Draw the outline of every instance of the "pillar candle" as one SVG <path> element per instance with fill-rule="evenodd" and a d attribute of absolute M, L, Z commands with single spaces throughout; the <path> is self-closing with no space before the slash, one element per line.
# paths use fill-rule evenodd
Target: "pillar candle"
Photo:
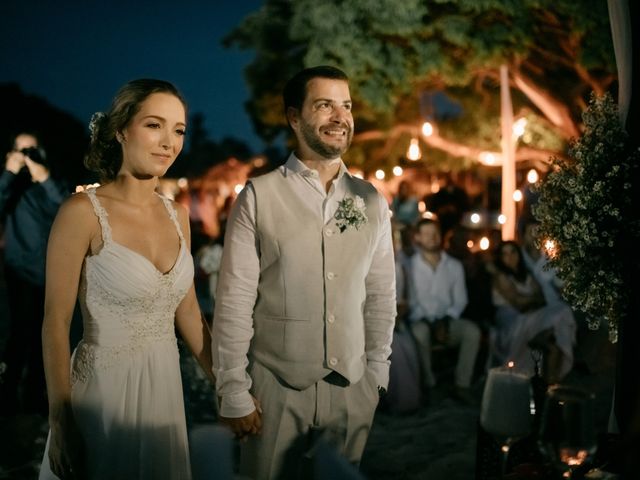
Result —
<path fill-rule="evenodd" d="M 530 403 L 531 399 L 530 378 L 511 367 L 498 367 L 490 369 L 488 375 L 483 394 L 480 421 L 483 428 L 489 433 L 504 440 L 517 438 L 528 435 L 531 428 L 531 420 Z"/>

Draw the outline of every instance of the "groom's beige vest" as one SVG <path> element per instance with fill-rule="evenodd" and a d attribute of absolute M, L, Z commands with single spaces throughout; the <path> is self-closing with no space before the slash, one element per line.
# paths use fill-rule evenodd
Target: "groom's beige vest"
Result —
<path fill-rule="evenodd" d="M 254 334 L 250 351 L 253 358 L 263 364 L 290 386 L 299 389 L 307 388 L 334 370 L 354 384 L 360 379 L 366 366 L 365 349 L 365 329 L 363 317 L 366 296 L 365 281 L 381 226 L 382 215 L 377 192 L 371 184 L 345 174 L 343 181 L 347 182 L 347 196 L 359 196 L 365 201 L 368 220 L 358 231 L 351 226 L 341 233 L 333 218 L 327 224 L 296 195 L 281 170 L 277 170 L 251 180 L 256 194 L 256 215 L 260 269 L 258 295 L 254 310 Z"/>

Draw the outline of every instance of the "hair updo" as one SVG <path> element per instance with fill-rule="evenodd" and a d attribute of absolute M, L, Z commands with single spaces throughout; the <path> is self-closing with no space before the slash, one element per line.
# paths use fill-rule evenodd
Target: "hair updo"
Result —
<path fill-rule="evenodd" d="M 116 137 L 116 133 L 121 133 L 129 124 L 134 116 L 140 111 L 142 103 L 151 95 L 155 93 L 165 93 L 170 94 L 178 98 L 186 109 L 186 102 L 180 93 L 174 85 L 166 81 L 154 79 L 138 79 L 129 82 L 120 88 L 114 98 L 109 111 L 105 113 L 95 113 L 90 122 L 91 137 L 89 148 L 84 162 L 86 167 L 99 175 L 101 181 L 105 182 L 115 179 L 122 165 L 122 148 Z"/>

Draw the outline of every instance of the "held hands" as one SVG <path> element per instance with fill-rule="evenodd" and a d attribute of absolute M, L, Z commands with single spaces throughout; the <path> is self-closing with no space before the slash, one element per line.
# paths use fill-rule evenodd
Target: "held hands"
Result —
<path fill-rule="evenodd" d="M 52 472 L 62 480 L 80 480 L 88 477 L 85 467 L 84 444 L 81 434 L 73 417 L 70 406 L 63 407 L 63 411 L 58 418 L 50 419 L 51 431 L 48 459 Z"/>
<path fill-rule="evenodd" d="M 250 435 L 257 435 L 261 433 L 262 423 L 262 409 L 260 403 L 256 398 L 252 396 L 252 399 L 256 408 L 253 412 L 246 416 L 237 418 L 220 417 L 220 421 L 229 427 L 237 438 L 243 441 L 246 441 Z"/>

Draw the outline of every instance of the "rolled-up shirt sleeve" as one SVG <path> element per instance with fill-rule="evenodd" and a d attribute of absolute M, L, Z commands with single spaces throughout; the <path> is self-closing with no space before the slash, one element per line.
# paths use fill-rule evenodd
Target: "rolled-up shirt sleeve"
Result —
<path fill-rule="evenodd" d="M 395 263 L 389 210 L 386 200 L 380 195 L 379 215 L 381 215 L 381 229 L 374 252 L 370 268 L 365 280 L 366 290 L 366 299 L 364 309 L 365 337 L 365 348 L 368 368 L 372 369 L 375 375 L 379 386 L 386 388 L 389 380 L 389 357 L 391 353 L 391 344 L 396 313 Z"/>
<path fill-rule="evenodd" d="M 232 208 L 227 224 L 217 290 L 212 335 L 212 350 L 217 394 L 221 398 L 220 415 L 230 418 L 238 418 L 250 414 L 255 408 L 249 391 L 251 387 L 251 379 L 247 371 L 249 346 L 253 335 L 253 311 L 256 300 L 259 277 L 259 245 L 256 227 L 256 217 L 255 192 L 249 183 L 239 194 Z"/>

